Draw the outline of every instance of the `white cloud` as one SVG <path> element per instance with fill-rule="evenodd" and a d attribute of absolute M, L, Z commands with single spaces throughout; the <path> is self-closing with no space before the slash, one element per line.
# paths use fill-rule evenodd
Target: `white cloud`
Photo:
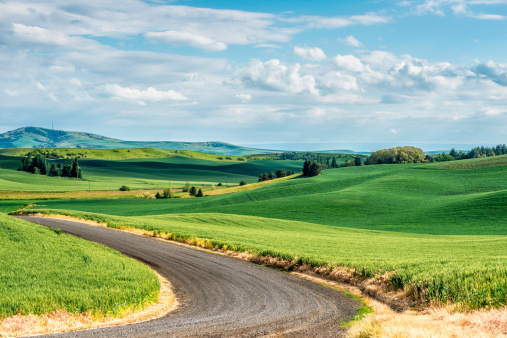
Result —
<path fill-rule="evenodd" d="M 127 87 L 122 87 L 117 84 L 105 84 L 102 89 L 108 94 L 113 97 L 125 99 L 137 102 L 138 104 L 145 105 L 145 101 L 150 101 L 154 102 L 159 101 L 185 101 L 189 99 L 182 94 L 172 90 L 164 91 L 160 91 L 154 88 L 155 87 L 150 87 L 146 90 L 134 89 Z"/>
<path fill-rule="evenodd" d="M 301 75 L 300 72 L 301 67 L 298 63 L 290 65 L 285 64 L 276 59 L 263 62 L 259 60 L 253 60 L 248 67 L 243 68 L 236 76 L 245 86 L 256 87 L 263 89 L 288 92 L 293 94 L 307 92 L 313 94 L 318 95 L 318 91 L 316 88 L 315 78 L 310 75 Z"/>
<path fill-rule="evenodd" d="M 507 111 L 506 109 L 502 109 L 490 107 L 485 107 L 487 108 L 483 108 L 482 111 L 486 116 L 497 116 L 506 113 Z"/>
<path fill-rule="evenodd" d="M 361 47 L 364 45 L 359 41 L 354 37 L 355 36 L 350 35 L 345 38 L 338 38 L 338 41 L 344 44 L 355 47 Z"/>
<path fill-rule="evenodd" d="M 300 16 L 291 18 L 281 19 L 279 20 L 291 23 L 298 23 L 305 24 L 306 28 L 321 29 L 332 29 L 341 28 L 353 25 L 369 25 L 385 23 L 391 22 L 392 18 L 388 16 L 384 16 L 376 14 L 366 14 L 364 15 L 360 15 L 345 17 L 334 17 L 312 16 Z"/>
<path fill-rule="evenodd" d="M 236 94 L 235 97 L 239 99 L 240 99 L 241 102 L 246 103 L 250 101 L 251 101 L 252 97 L 252 95 L 248 94 Z"/>
<path fill-rule="evenodd" d="M 482 20 L 503 20 L 507 17 L 497 14 L 486 14 L 482 13 L 478 14 L 473 11 L 470 7 L 476 5 L 490 5 L 507 4 L 507 1 L 501 0 L 427 0 L 420 2 L 414 2 L 418 4 L 411 8 L 411 12 L 416 15 L 435 14 L 433 15 L 445 16 L 447 11 L 451 10 L 454 15 L 466 16 Z M 410 5 L 411 3 L 404 5 Z"/>
<path fill-rule="evenodd" d="M 212 51 L 222 51 L 227 49 L 227 45 L 221 42 L 216 41 L 207 37 L 183 31 L 167 31 L 163 32 L 149 32 L 144 35 L 150 39 L 159 41 L 168 44 L 176 46 L 189 46 L 193 47 L 207 50 Z"/>
<path fill-rule="evenodd" d="M 296 46 L 295 48 L 294 46 L 294 53 L 301 58 L 313 61 L 322 61 L 326 59 L 327 58 L 326 54 L 322 51 L 322 49 L 315 47 L 311 48 L 307 48 L 301 47 Z"/>
<path fill-rule="evenodd" d="M 336 64 L 339 67 L 346 70 L 353 72 L 360 72 L 364 71 L 365 68 L 363 64 L 360 59 L 352 55 L 337 55 L 333 60 Z"/>

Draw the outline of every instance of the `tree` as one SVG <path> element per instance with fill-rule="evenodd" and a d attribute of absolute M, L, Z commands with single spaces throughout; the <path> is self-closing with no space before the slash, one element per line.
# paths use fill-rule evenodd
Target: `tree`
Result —
<path fill-rule="evenodd" d="M 239 185 L 242 186 L 246 185 L 247 184 L 246 181 L 242 180 L 243 181 L 240 181 Z"/>
<path fill-rule="evenodd" d="M 454 158 L 457 158 L 458 157 L 458 153 L 456 152 L 455 148 L 452 148 L 449 154 L 451 156 Z"/>
<path fill-rule="evenodd" d="M 222 183 L 218 183 L 217 187 L 218 186 L 221 187 L 222 185 Z"/>
<path fill-rule="evenodd" d="M 130 188 L 128 186 L 124 185 L 122 185 L 119 189 L 119 191 L 130 191 Z"/>
<path fill-rule="evenodd" d="M 321 163 L 313 162 L 310 167 L 310 170 L 309 177 L 317 176 L 320 175 L 322 167 Z"/>
<path fill-rule="evenodd" d="M 62 171 L 62 176 L 71 177 L 72 164 L 68 163 L 67 163 L 63 166 Z"/>
<path fill-rule="evenodd" d="M 199 189 L 196 195 L 196 197 L 204 197 L 202 190 L 203 189 Z"/>
<path fill-rule="evenodd" d="M 188 182 L 187 181 L 182 189 L 182 192 L 189 192 L 191 187 L 190 183 Z"/>
<path fill-rule="evenodd" d="M 49 168 L 49 176 L 59 176 L 59 171 L 56 164 L 54 163 L 52 163 Z"/>
<path fill-rule="evenodd" d="M 38 167 L 34 167 L 33 170 L 33 174 L 41 174 L 40 169 Z"/>
<path fill-rule="evenodd" d="M 157 199 L 163 198 L 162 197 L 158 191 L 155 196 L 156 200 Z"/>
<path fill-rule="evenodd" d="M 173 198 L 174 196 L 171 188 L 169 187 L 167 188 L 165 188 L 163 194 L 163 198 Z"/>
<path fill-rule="evenodd" d="M 288 174 L 287 173 L 285 169 L 278 169 L 276 173 L 276 177 L 279 178 L 284 177 Z"/>
<path fill-rule="evenodd" d="M 78 163 L 78 159 L 79 158 L 75 157 L 72 162 L 72 166 L 70 176 L 73 177 L 78 177 L 79 167 Z"/>
<path fill-rule="evenodd" d="M 337 162 L 335 157 L 333 156 L 331 164 L 331 168 L 336 168 L 338 167 Z"/>
<path fill-rule="evenodd" d="M 192 186 L 189 191 L 190 196 L 196 196 L 197 192 L 197 190 L 195 186 Z"/>
<path fill-rule="evenodd" d="M 362 164 L 361 158 L 359 156 L 356 156 L 355 160 L 354 158 L 354 165 L 357 166 L 361 166 Z"/>
<path fill-rule="evenodd" d="M 304 162 L 303 169 L 303 175 L 306 176 L 310 176 L 310 169 L 311 165 L 315 162 L 312 160 L 308 159 Z"/>

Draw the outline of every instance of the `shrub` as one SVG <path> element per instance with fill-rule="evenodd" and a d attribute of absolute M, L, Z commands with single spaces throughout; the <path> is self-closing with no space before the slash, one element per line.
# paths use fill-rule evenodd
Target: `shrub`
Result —
<path fill-rule="evenodd" d="M 182 192 L 189 192 L 191 187 L 190 183 L 188 182 L 186 182 L 186 183 L 182 189 Z"/>
<path fill-rule="evenodd" d="M 130 188 L 128 186 L 124 185 L 120 187 L 119 190 L 120 191 L 130 191 Z"/>
<path fill-rule="evenodd" d="M 221 187 L 222 185 L 222 183 L 218 183 L 218 185 L 216 186 Z"/>
<path fill-rule="evenodd" d="M 164 189 L 163 196 L 163 198 L 173 198 L 174 196 L 174 195 L 171 188 L 169 186 L 168 188 Z"/>
<path fill-rule="evenodd" d="M 156 200 L 157 199 L 163 198 L 162 197 L 158 191 L 155 196 Z"/>
<path fill-rule="evenodd" d="M 41 172 L 39 168 L 35 167 L 33 169 L 33 174 L 40 174 Z"/>
<path fill-rule="evenodd" d="M 243 186 L 247 184 L 246 181 L 242 180 L 239 184 L 241 186 Z"/>

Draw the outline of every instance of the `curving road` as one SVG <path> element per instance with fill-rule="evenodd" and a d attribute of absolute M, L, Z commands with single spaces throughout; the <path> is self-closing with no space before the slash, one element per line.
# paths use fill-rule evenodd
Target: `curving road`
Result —
<path fill-rule="evenodd" d="M 255 337 L 259 336 L 294 337 L 339 337 L 345 335 L 345 330 L 340 327 L 340 323 L 353 317 L 359 304 L 355 301 L 334 290 L 294 276 L 237 259 L 198 250 L 116 230 L 93 226 L 66 220 L 37 217 L 18 217 L 32 222 L 60 229 L 64 232 L 92 241 L 101 243 L 147 264 L 171 282 L 174 292 L 180 303 L 179 308 L 162 318 L 136 324 L 49 335 L 53 337 L 204 337 Z"/>

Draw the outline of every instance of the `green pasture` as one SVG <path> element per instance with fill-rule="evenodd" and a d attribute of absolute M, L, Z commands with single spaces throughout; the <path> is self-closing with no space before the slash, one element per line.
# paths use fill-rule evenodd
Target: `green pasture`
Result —
<path fill-rule="evenodd" d="M 183 237 L 207 238 L 219 244 L 259 253 L 270 253 L 283 257 L 300 257 L 301 261 L 317 265 L 335 265 L 355 268 L 357 275 L 372 276 L 390 272 L 390 281 L 394 287 L 405 289 L 414 298 L 429 301 L 460 303 L 470 308 L 505 305 L 507 296 L 507 166 L 502 164 L 507 156 L 498 156 L 492 163 L 491 158 L 459 161 L 459 168 L 421 164 L 367 166 L 326 170 L 321 176 L 310 178 L 298 178 L 239 193 L 195 199 L 151 200 L 106 200 L 45 201 L 43 206 L 31 210 L 52 209 L 57 212 L 107 221 L 113 226 L 126 225 L 171 233 Z M 487 160 L 487 164 L 476 164 Z"/>
<path fill-rule="evenodd" d="M 148 267 L 109 248 L 68 235 L 28 222 L 16 219 L 0 212 L 0 320 L 16 314 L 40 314 L 60 310 L 76 313 L 89 311 L 96 316 L 112 315 L 117 316 L 127 311 L 140 309 L 158 299 L 160 287 L 157 277 Z M 13 207 L 15 202 L 1 202 L 0 211 L 7 211 L 6 205 L 11 203 Z"/>
<path fill-rule="evenodd" d="M 123 185 L 127 185 L 132 189 L 160 189 L 168 186 L 181 187 L 187 182 L 198 185 L 208 185 L 221 183 L 225 185 L 237 185 L 243 180 L 249 183 L 257 182 L 259 175 L 265 172 L 275 171 L 282 168 L 293 171 L 301 171 L 303 161 L 277 160 L 225 161 L 209 160 L 184 156 L 174 156 L 166 158 L 150 158 L 119 160 L 82 159 L 78 162 L 83 171 L 83 180 L 60 177 L 50 177 L 17 171 L 20 158 L 10 156 L 0 155 L 0 190 L 7 191 L 30 191 L 47 192 L 99 190 L 116 190 Z M 55 161 L 63 164 L 65 159 Z"/>

